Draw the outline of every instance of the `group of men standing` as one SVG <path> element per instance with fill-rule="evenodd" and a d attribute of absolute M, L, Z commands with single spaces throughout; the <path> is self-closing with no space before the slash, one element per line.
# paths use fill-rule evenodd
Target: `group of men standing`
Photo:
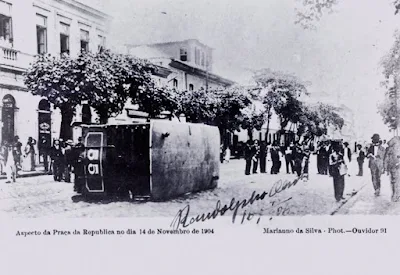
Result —
<path fill-rule="evenodd" d="M 245 172 L 246 175 L 250 175 L 250 172 L 257 173 L 259 165 L 260 173 L 266 173 L 268 156 L 272 163 L 270 171 L 270 174 L 279 174 L 283 160 L 286 165 L 286 173 L 290 174 L 294 173 L 299 176 L 303 174 L 308 176 L 308 166 L 310 154 L 310 148 L 306 143 L 304 144 L 296 143 L 292 142 L 286 146 L 280 146 L 276 141 L 271 144 L 264 141 L 259 142 L 258 140 L 253 140 L 255 141 L 247 140 L 244 152 L 244 156 L 246 161 Z"/>
<path fill-rule="evenodd" d="M 50 150 L 50 156 L 52 160 L 53 176 L 55 181 L 59 181 L 63 180 L 66 182 L 71 182 L 71 174 L 72 170 L 76 167 L 77 159 L 78 161 L 79 156 L 84 148 L 84 145 L 80 137 L 77 144 L 74 144 L 72 140 L 68 140 L 64 142 L 63 140 L 55 140 Z"/>
<path fill-rule="evenodd" d="M 365 159 L 368 159 L 368 168 L 370 169 L 372 182 L 375 196 L 380 196 L 381 188 L 381 176 L 386 172 L 390 177 L 392 192 L 392 201 L 400 201 L 400 137 L 395 137 L 387 144 L 386 140 L 382 141 L 379 134 L 375 134 L 371 137 L 372 143 L 364 149 L 361 144 L 357 144 L 355 152 L 357 155 L 358 172 L 357 176 L 363 176 L 364 170 L 363 168 Z M 331 167 L 333 167 L 330 162 L 329 157 L 332 153 L 332 147 L 329 141 L 325 141 L 318 143 L 317 156 L 317 161 L 318 173 L 324 175 L 329 174 L 335 178 L 335 173 L 332 173 Z M 352 160 L 352 152 L 347 143 L 345 142 L 338 151 L 339 159 L 342 159 L 342 163 L 348 166 Z M 338 193 L 335 188 L 335 196 Z M 347 176 L 352 173 L 346 172 Z M 337 199 L 342 196 L 338 195 Z"/>

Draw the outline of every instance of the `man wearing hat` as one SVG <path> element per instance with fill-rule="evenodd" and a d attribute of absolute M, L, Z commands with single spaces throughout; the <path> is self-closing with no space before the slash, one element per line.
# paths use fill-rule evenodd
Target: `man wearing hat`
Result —
<path fill-rule="evenodd" d="M 65 161 L 65 165 L 64 178 L 66 182 L 70 182 L 71 178 L 71 173 L 74 162 L 73 147 L 74 145 L 72 140 L 67 140 L 65 143 L 64 153 Z"/>
<path fill-rule="evenodd" d="M 384 161 L 385 151 L 384 147 L 380 144 L 380 138 L 379 134 L 374 134 L 371 139 L 372 139 L 372 144 L 369 148 L 367 154 L 367 158 L 369 158 L 369 167 L 371 171 L 372 181 L 375 191 L 375 196 L 379 196 L 380 194 L 381 180 L 381 176 L 384 170 L 383 159 Z"/>

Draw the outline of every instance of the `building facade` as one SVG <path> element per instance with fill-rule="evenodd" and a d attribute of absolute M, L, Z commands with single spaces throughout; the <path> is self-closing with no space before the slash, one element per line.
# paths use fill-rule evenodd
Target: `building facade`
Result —
<path fill-rule="evenodd" d="M 31 94 L 23 84 L 23 74 L 38 54 L 49 54 L 56 56 L 65 53 L 76 56 L 82 51 L 95 51 L 106 46 L 106 42 L 110 17 L 102 12 L 74 0 L 0 0 L 0 94 L 1 128 L 0 143 L 13 140 L 14 136 L 18 135 L 22 143 L 26 144 L 28 137 L 32 137 L 38 141 L 38 151 L 42 150 L 42 145 L 51 143 L 52 139 L 58 138 L 61 116 L 58 110 L 54 110 L 46 99 Z M 78 110 L 79 117 L 83 110 Z"/>
<path fill-rule="evenodd" d="M 235 84 L 230 80 L 213 73 L 213 49 L 197 40 L 198 39 L 190 39 L 182 41 L 160 43 L 145 45 L 126 45 L 127 54 L 146 59 L 155 64 L 169 69 L 172 72 L 164 79 L 158 80 L 169 86 L 180 90 L 197 90 L 202 88 L 206 89 L 225 88 Z"/>

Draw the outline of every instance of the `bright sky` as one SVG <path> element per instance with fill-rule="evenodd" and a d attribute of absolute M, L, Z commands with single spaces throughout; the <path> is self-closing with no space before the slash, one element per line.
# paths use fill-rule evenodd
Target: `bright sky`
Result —
<path fill-rule="evenodd" d="M 379 61 L 392 45 L 394 30 L 400 27 L 400 15 L 395 16 L 391 0 L 340 0 L 333 14 L 327 14 L 320 22 L 316 22 L 317 31 L 305 30 L 294 24 L 296 8 L 301 7 L 301 0 L 135 0 L 80 0 L 89 4 L 95 4 L 114 17 L 111 29 L 113 38 L 108 40 L 116 47 L 126 43 L 137 44 L 182 40 L 190 38 L 197 38 L 215 49 L 214 56 L 214 71 L 235 81 L 241 81 L 245 73 L 252 69 L 267 68 L 293 73 L 302 79 L 311 82 L 309 90 L 315 97 L 346 104 L 354 113 L 356 121 L 356 131 L 368 140 L 375 131 L 388 138 L 390 136 L 382 122 L 376 108 L 378 101 L 382 100 L 383 92 L 380 86 L 381 77 Z"/>

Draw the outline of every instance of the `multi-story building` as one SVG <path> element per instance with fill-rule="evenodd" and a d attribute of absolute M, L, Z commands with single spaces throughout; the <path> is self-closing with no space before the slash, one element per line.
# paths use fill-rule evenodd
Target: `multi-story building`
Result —
<path fill-rule="evenodd" d="M 144 45 L 127 45 L 127 53 L 131 55 L 146 59 L 157 65 L 167 68 L 172 72 L 163 80 L 160 79 L 163 83 L 181 90 L 196 90 L 202 88 L 207 89 L 211 89 L 230 86 L 235 83 L 230 80 L 213 73 L 213 49 L 197 40 L 198 39 L 189 39 L 182 41 L 160 43 Z"/>
<path fill-rule="evenodd" d="M 30 135 L 38 141 L 40 152 L 42 144 L 49 143 L 54 138 L 58 137 L 61 116 L 58 111 L 52 108 L 47 100 L 38 96 L 33 96 L 23 84 L 23 74 L 36 55 L 47 54 L 58 56 L 64 52 L 74 56 L 78 55 L 81 51 L 96 51 L 100 48 L 105 46 L 110 18 L 107 14 L 74 0 L 0 0 L 0 73 L 1 127 L 0 142 L 12 140 L 14 136 L 18 135 L 24 144 Z"/>

